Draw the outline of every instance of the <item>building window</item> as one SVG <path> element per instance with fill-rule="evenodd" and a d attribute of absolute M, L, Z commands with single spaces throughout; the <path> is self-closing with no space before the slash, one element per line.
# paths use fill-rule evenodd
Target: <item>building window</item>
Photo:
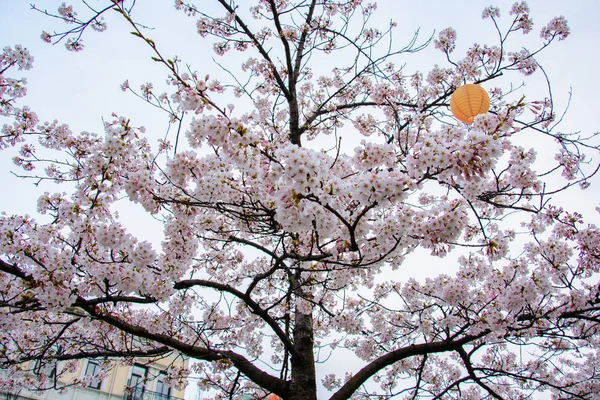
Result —
<path fill-rule="evenodd" d="M 136 364 L 133 366 L 130 380 L 129 385 L 131 392 L 130 396 L 127 398 L 134 400 L 141 400 L 143 397 L 145 389 L 145 383 L 147 375 L 147 368 Z"/>
<path fill-rule="evenodd" d="M 89 376 L 92 377 L 97 375 L 100 371 L 100 366 L 98 362 L 90 360 L 87 365 L 86 368 L 85 372 L 85 376 Z M 88 383 L 87 387 L 94 389 L 100 389 L 102 381 L 99 379 L 94 378 Z"/>
<path fill-rule="evenodd" d="M 56 365 L 51 365 L 48 361 L 34 360 L 33 366 L 32 370 L 33 374 L 38 376 L 42 374 L 46 375 L 46 377 L 50 379 L 54 379 L 56 375 Z"/>
<path fill-rule="evenodd" d="M 163 400 L 170 398 L 171 388 L 166 382 L 167 375 L 166 374 L 161 372 L 159 375 L 156 388 L 157 395 L 158 399 Z"/>

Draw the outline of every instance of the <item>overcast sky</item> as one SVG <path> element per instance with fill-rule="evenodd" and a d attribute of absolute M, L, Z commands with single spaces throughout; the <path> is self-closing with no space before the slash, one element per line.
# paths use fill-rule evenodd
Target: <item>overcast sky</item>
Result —
<path fill-rule="evenodd" d="M 23 74 L 27 77 L 29 94 L 20 104 L 29 104 L 42 120 L 58 120 L 69 124 L 74 131 L 102 132 L 102 118 L 108 119 L 113 112 L 130 117 L 135 125 L 145 125 L 152 136 L 162 137 L 167 127 L 164 117 L 143 102 L 120 90 L 119 85 L 127 78 L 135 89 L 148 80 L 160 87 L 166 76 L 165 70 L 149 60 L 150 51 L 143 43 L 127 33 L 131 30 L 115 15 L 108 15 L 109 29 L 103 33 L 89 31 L 85 37 L 86 51 L 69 54 L 61 43 L 54 46 L 42 42 L 39 37 L 42 30 L 53 31 L 63 29 L 65 25 L 30 9 L 28 0 L 0 0 L 0 46 L 24 44 L 35 56 L 34 69 Z M 600 86 L 597 70 L 600 46 L 600 34 L 597 21 L 600 17 L 600 2 L 592 0 L 566 2 L 558 0 L 535 0 L 529 2 L 535 30 L 527 36 L 515 35 L 514 49 L 533 43 L 539 43 L 539 29 L 554 16 L 564 15 L 570 23 L 572 34 L 568 39 L 555 45 L 538 58 L 550 77 L 558 110 L 565 106 L 570 88 L 574 91 L 571 106 L 562 130 L 591 132 L 598 130 L 597 96 Z M 456 55 L 475 42 L 494 44 L 495 34 L 489 20 L 481 20 L 481 10 L 490 3 L 486 0 L 435 1 L 431 0 L 414 1 L 379 0 L 378 21 L 385 26 L 390 18 L 398 22 L 397 45 L 404 45 L 418 28 L 424 41 L 431 34 L 452 25 L 458 32 Z M 146 0 L 138 2 L 135 12 L 139 21 L 154 29 L 148 32 L 168 56 L 179 55 L 201 75 L 208 73 L 223 80 L 228 77 L 212 63 L 211 45 L 202 40 L 195 32 L 194 20 L 174 11 L 171 0 Z M 405 59 L 407 71 L 426 71 L 436 63 L 443 65 L 443 55 L 431 46 L 428 50 Z M 3 185 L 13 188 L 31 186 L 8 174 L 14 168 L 7 161 L 10 154 L 2 153 L 0 175 Z M 10 212 L 25 212 L 31 209 L 33 201 L 12 201 L 10 195 L 0 198 L 0 208 Z M 60 1 L 38 0 L 36 6 L 55 11 Z M 513 1 L 494 2 L 501 8 L 505 23 L 509 21 L 508 11 Z M 542 75 L 538 76 L 529 85 L 543 82 Z M 55 190 L 54 185 L 46 184 L 44 190 Z M 211 7 L 212 1 L 203 0 L 203 6 Z M 101 0 L 91 0 L 91 4 L 101 4 Z M 516 84 L 522 77 L 515 75 Z"/>
<path fill-rule="evenodd" d="M 58 31 L 66 26 L 31 10 L 27 0 L 0 0 L 0 46 L 23 44 L 35 56 L 34 69 L 22 74 L 28 78 L 29 95 L 20 103 L 30 105 L 43 121 L 56 119 L 70 125 L 74 131 L 102 132 L 102 118 L 109 119 L 112 112 L 130 117 L 134 125 L 146 125 L 149 135 L 162 138 L 167 126 L 165 118 L 141 101 L 121 91 L 119 85 L 127 78 L 135 88 L 149 80 L 160 86 L 166 76 L 165 71 L 148 59 L 151 54 L 141 41 L 128 34 L 130 29 L 114 15 L 110 15 L 108 31 L 104 33 L 88 32 L 85 38 L 86 50 L 76 54 L 67 52 L 62 44 L 52 46 L 40 41 L 41 30 Z M 557 43 L 538 58 L 552 81 L 554 98 L 559 111 L 565 107 L 571 87 L 573 95 L 571 106 L 561 130 L 591 133 L 600 130 L 598 62 L 600 46 L 600 0 L 535 0 L 529 2 L 535 30 L 528 36 L 515 35 L 514 50 L 531 43 L 539 43 L 539 29 L 555 16 L 564 15 L 570 23 L 571 35 L 566 41 Z M 424 39 L 434 32 L 452 25 L 458 32 L 457 50 L 459 54 L 475 42 L 495 44 L 495 32 L 489 20 L 481 20 L 482 9 L 491 3 L 487 0 L 423 0 L 419 1 L 385 0 L 379 2 L 378 21 L 385 26 L 390 18 L 398 22 L 399 45 L 406 43 L 418 28 Z M 135 13 L 138 21 L 155 29 L 147 34 L 170 56 L 178 54 L 202 75 L 209 73 L 214 77 L 227 77 L 211 63 L 212 47 L 195 33 L 195 21 L 174 11 L 172 0 L 139 0 Z M 52 183 L 43 183 L 36 189 L 31 182 L 16 178 L 9 171 L 17 171 L 10 161 L 12 151 L 3 151 L 0 155 L 0 180 L 3 189 L 0 198 L 0 210 L 9 213 L 35 213 L 36 195 L 46 191 L 63 191 Z M 407 72 L 422 69 L 425 73 L 436 63 L 443 65 L 443 55 L 432 47 L 417 56 L 406 58 Z M 577 204 L 584 203 L 589 207 L 598 203 L 592 190 L 577 198 Z M 144 237 L 154 221 L 130 226 L 133 232 Z M 36 6 L 55 11 L 60 1 L 38 0 Z M 499 1 L 492 4 L 499 6 L 506 22 L 512 1 Z M 197 2 L 211 8 L 212 1 L 200 0 Z M 529 83 L 535 89 L 543 80 L 539 79 Z M 20 71 L 8 75 L 13 77 L 22 76 Z M 100 0 L 88 0 L 92 4 L 101 4 Z M 517 82 L 522 77 L 515 75 Z"/>

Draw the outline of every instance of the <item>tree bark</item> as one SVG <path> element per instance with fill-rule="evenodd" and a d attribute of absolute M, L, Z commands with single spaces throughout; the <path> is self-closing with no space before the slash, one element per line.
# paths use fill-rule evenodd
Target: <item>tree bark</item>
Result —
<path fill-rule="evenodd" d="M 313 319 L 312 314 L 304 314 L 296 308 L 296 313 L 295 326 L 293 332 L 296 355 L 291 357 L 291 378 L 288 395 L 283 400 L 317 400 L 316 372 L 314 354 Z"/>
<path fill-rule="evenodd" d="M 290 139 L 291 143 L 296 145 L 300 147 L 302 146 L 301 141 L 301 133 L 299 119 L 300 121 L 299 107 L 296 99 L 295 92 L 295 83 L 290 90 L 292 94 L 292 98 L 288 101 L 289 105 L 290 119 L 289 126 L 290 124 Z"/>

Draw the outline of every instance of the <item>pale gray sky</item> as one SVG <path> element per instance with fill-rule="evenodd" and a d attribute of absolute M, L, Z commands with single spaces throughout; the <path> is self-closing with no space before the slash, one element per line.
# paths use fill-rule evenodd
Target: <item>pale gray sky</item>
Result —
<path fill-rule="evenodd" d="M 41 30 L 62 30 L 64 25 L 31 10 L 27 0 L 0 0 L 0 46 L 23 44 L 35 56 L 34 69 L 22 74 L 28 78 L 29 95 L 20 103 L 30 105 L 43 121 L 56 119 L 69 124 L 74 131 L 102 132 L 102 117 L 109 119 L 112 112 L 131 117 L 133 125 L 145 125 L 151 137 L 163 137 L 167 125 L 165 119 L 142 101 L 121 91 L 119 85 L 127 78 L 135 88 L 150 80 L 160 87 L 166 76 L 165 71 L 148 59 L 151 54 L 141 41 L 128 34 L 130 29 L 114 15 L 109 21 L 108 31 L 100 34 L 91 31 L 85 36 L 86 50 L 80 53 L 67 53 L 62 44 L 52 46 L 40 41 Z M 595 0 L 534 0 L 529 2 L 535 30 L 528 36 L 514 35 L 514 51 L 530 43 L 539 43 L 539 29 L 555 16 L 564 15 L 571 26 L 571 36 L 566 40 L 556 44 L 538 58 L 552 80 L 554 98 L 559 111 L 565 107 L 570 87 L 573 92 L 571 107 L 564 121 L 562 131 L 580 131 L 589 133 L 600 130 L 599 105 L 600 82 L 598 75 L 600 40 L 600 2 Z M 419 1 L 381 0 L 379 4 L 379 21 L 386 26 L 390 18 L 398 23 L 398 45 L 402 45 L 419 28 L 424 38 L 451 25 L 458 33 L 456 54 L 460 54 L 474 42 L 495 44 L 495 32 L 489 20 L 481 20 L 481 11 L 491 3 L 500 7 L 505 22 L 509 21 L 508 12 L 513 1 L 465 0 L 425 0 Z M 136 13 L 139 21 L 156 29 L 149 34 L 165 52 L 167 56 L 179 55 L 202 75 L 210 73 L 212 77 L 226 77 L 211 63 L 212 49 L 195 32 L 195 21 L 175 12 L 170 0 L 139 0 Z M 16 178 L 9 172 L 17 169 L 9 162 L 14 153 L 11 149 L 0 153 L 0 182 L 3 188 L 0 198 L 0 212 L 34 214 L 37 195 L 47 191 L 64 191 L 60 186 L 47 182 L 35 188 L 31 182 Z M 432 47 L 420 54 L 406 58 L 407 71 L 421 70 L 425 72 L 436 63 L 444 65 L 443 55 Z M 129 218 L 132 231 L 141 236 L 148 235 L 149 227 L 160 228 L 150 219 L 140 223 L 134 218 Z M 572 201 L 579 207 L 591 208 L 599 202 L 591 189 Z M 37 7 L 55 10 L 61 1 L 38 0 Z M 527 85 L 541 90 L 543 81 L 539 76 Z M 21 71 L 15 71 L 9 76 L 21 76 Z M 326 367 L 334 370 L 334 359 Z M 515 75 L 515 81 L 520 84 L 521 76 Z M 207 0 L 201 0 L 203 5 L 211 3 Z"/>

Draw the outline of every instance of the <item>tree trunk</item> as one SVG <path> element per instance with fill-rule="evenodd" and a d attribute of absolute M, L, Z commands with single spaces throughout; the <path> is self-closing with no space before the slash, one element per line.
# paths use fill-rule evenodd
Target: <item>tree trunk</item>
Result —
<path fill-rule="evenodd" d="M 296 308 L 296 314 L 295 325 L 293 333 L 294 341 L 294 346 L 298 355 L 291 358 L 291 380 L 287 397 L 283 400 L 317 400 L 316 374 L 314 354 L 313 321 L 312 314 L 304 314 Z"/>
<path fill-rule="evenodd" d="M 295 84 L 290 89 L 293 97 L 288 101 L 289 106 L 290 118 L 289 126 L 290 130 L 290 139 L 291 143 L 296 145 L 300 147 L 302 146 L 301 142 L 300 119 L 299 107 L 296 99 L 295 92 Z"/>

